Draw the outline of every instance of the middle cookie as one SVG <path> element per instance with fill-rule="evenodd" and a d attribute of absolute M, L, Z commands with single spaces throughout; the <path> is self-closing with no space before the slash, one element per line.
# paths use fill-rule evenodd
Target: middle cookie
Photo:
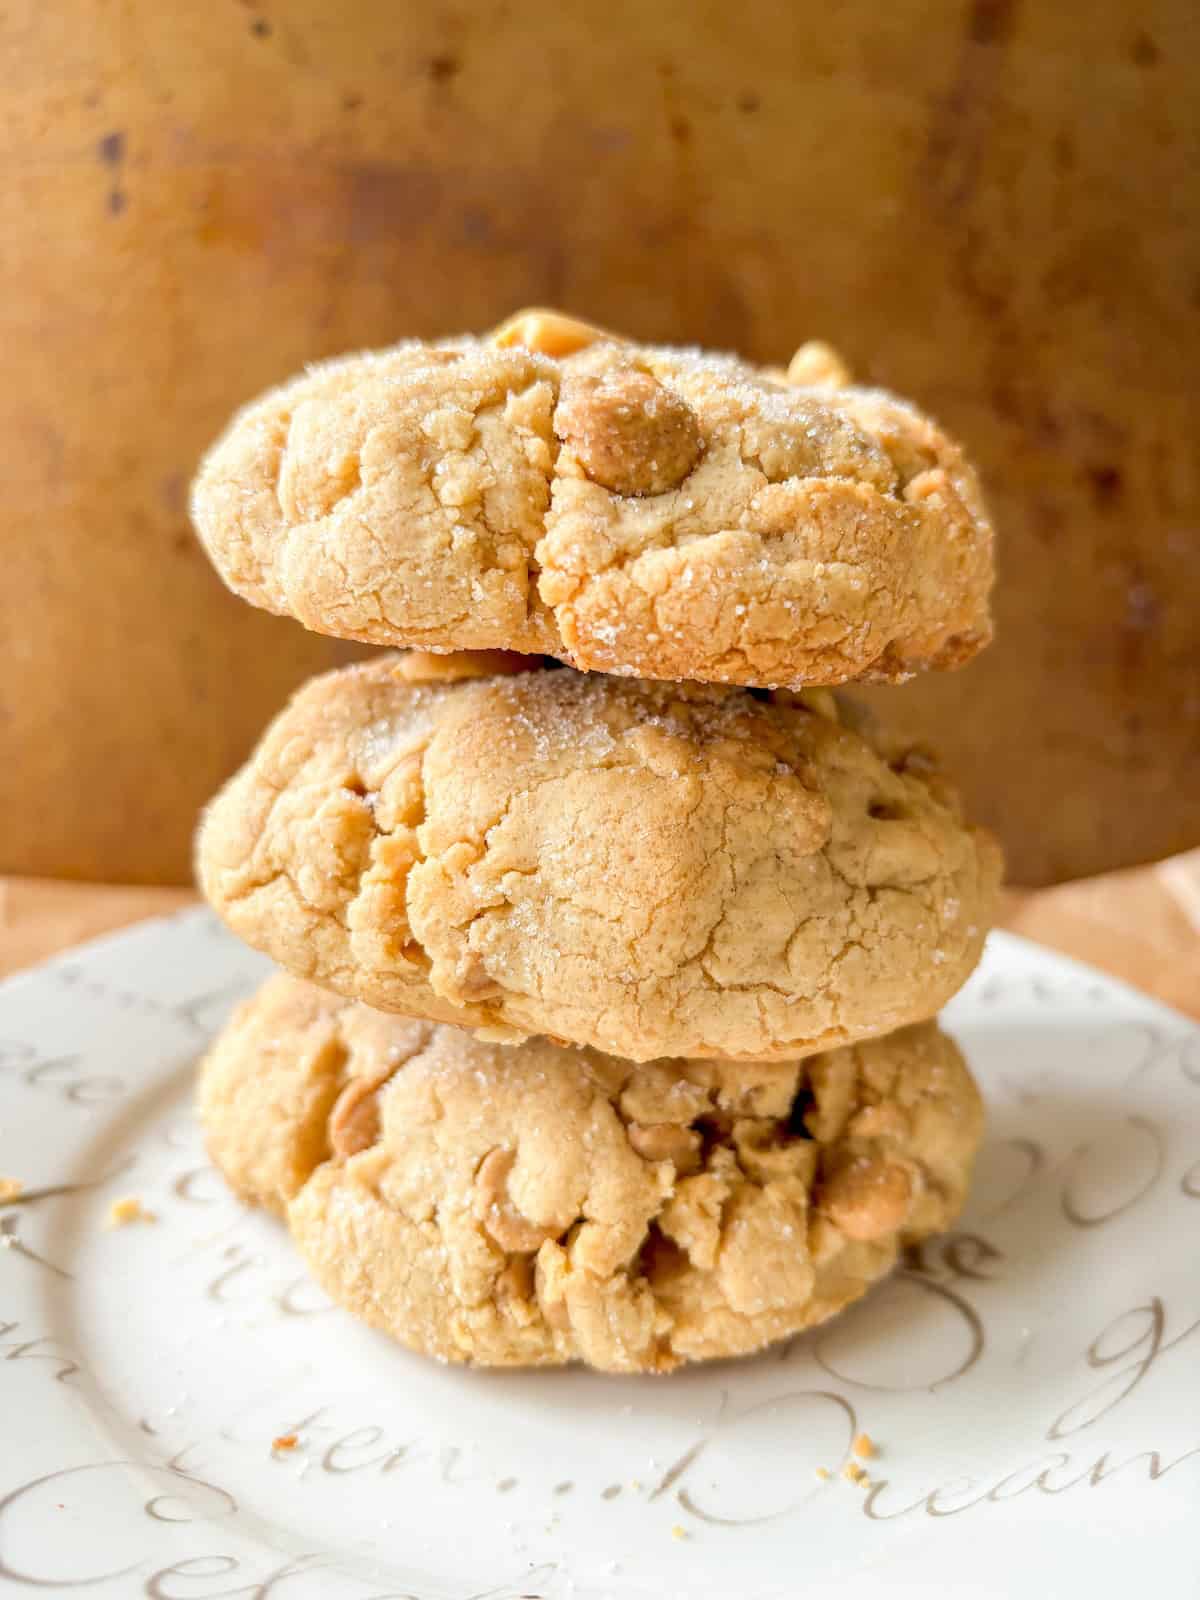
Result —
<path fill-rule="evenodd" d="M 541 669 L 526 658 L 388 656 L 317 679 L 301 690 L 208 812 L 198 845 L 202 890 L 234 931 L 294 973 L 377 1007 L 466 1026 L 509 1041 L 538 1032 L 640 1061 L 668 1055 L 785 1060 L 931 1017 L 957 991 L 979 959 L 999 888 L 1000 852 L 989 834 L 963 823 L 953 797 L 923 761 L 880 749 L 838 720 L 832 697 L 653 683 Z"/>

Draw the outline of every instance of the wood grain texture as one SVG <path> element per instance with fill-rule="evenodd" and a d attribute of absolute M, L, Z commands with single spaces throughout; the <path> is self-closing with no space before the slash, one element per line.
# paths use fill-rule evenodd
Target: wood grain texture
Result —
<path fill-rule="evenodd" d="M 0 868 L 152 882 L 184 879 L 194 813 L 299 678 L 331 660 L 337 648 L 235 604 L 209 572 L 187 528 L 183 494 L 197 456 L 235 405 L 317 356 L 395 338 L 490 325 L 519 303 L 554 303 L 643 337 L 707 342 L 773 360 L 814 334 L 841 345 L 860 374 L 910 394 L 964 438 L 981 465 L 1001 530 L 1000 641 L 969 670 L 874 696 L 944 750 L 979 816 L 1002 832 L 1017 880 L 1043 882 L 1164 854 L 1200 839 L 1200 473 L 1192 435 L 1200 341 L 1200 248 L 1194 223 L 1200 155 L 1200 15 L 1190 0 L 848 4 L 532 0 L 524 6 L 305 1 L 164 8 L 142 0 L 17 0 L 0 26 L 6 92 L 0 107 L 0 328 L 9 379 L 0 396 L 0 458 L 7 488 L 0 520 Z"/>
<path fill-rule="evenodd" d="M 1098 967 L 1188 1014 L 1200 1018 L 1200 849 L 1158 864 L 1040 890 L 1009 891 L 1004 898 L 1000 926 Z M 0 877 L 0 978 L 41 961 L 73 945 L 149 917 L 163 917 L 196 902 L 191 891 Z"/>

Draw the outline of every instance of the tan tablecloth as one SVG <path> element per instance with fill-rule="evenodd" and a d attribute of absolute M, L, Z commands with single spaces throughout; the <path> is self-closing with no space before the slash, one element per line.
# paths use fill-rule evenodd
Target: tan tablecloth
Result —
<path fill-rule="evenodd" d="M 1192 1015 L 1200 1017 L 1200 850 L 1151 866 L 1043 890 L 1010 890 L 1006 896 L 1002 924 L 1017 933 L 1107 970 Z M 164 915 L 195 901 L 189 890 L 88 885 L 0 876 L 0 976 L 32 964 L 61 949 L 149 916 Z"/>

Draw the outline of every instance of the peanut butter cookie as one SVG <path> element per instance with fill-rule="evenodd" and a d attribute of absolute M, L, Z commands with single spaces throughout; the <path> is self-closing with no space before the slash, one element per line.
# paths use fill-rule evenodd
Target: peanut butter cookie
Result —
<path fill-rule="evenodd" d="M 801 1061 L 759 1066 L 670 1059 L 642 1066 L 539 1039 L 514 1047 L 483 1043 L 459 1029 L 387 1016 L 281 975 L 239 1012 L 202 1067 L 200 1107 L 212 1157 L 241 1197 L 282 1214 L 319 1284 L 350 1311 L 419 1351 L 449 1361 L 516 1366 L 583 1361 L 602 1370 L 662 1372 L 682 1363 L 746 1353 L 830 1317 L 892 1268 L 900 1248 L 945 1227 L 960 1209 L 983 1122 L 978 1094 L 956 1047 L 933 1023 Z"/>
<path fill-rule="evenodd" d="M 502 1041 L 540 1033 L 640 1061 L 670 1055 L 783 1060 L 931 1017 L 975 967 L 994 908 L 1001 861 L 992 837 L 963 823 L 952 793 L 917 755 L 880 749 L 839 720 L 832 696 L 653 683 L 539 667 L 528 658 L 425 657 L 388 655 L 311 681 L 268 730 L 256 753 L 210 807 L 198 843 L 201 888 L 234 932 L 294 973 L 381 1008 L 479 1029 Z"/>
<path fill-rule="evenodd" d="M 523 313 L 486 339 L 412 344 L 329 362 L 249 405 L 205 458 L 193 490 L 193 521 L 228 586 L 253 603 L 338 637 L 443 651 L 490 648 L 552 654 L 581 668 L 661 679 L 795 687 L 865 678 L 897 682 L 925 667 L 958 666 L 990 639 L 991 529 L 975 476 L 956 445 L 915 409 L 885 392 L 850 387 L 838 358 L 823 345 L 803 346 L 787 371 L 759 369 L 726 355 L 638 345 L 550 313 Z"/>

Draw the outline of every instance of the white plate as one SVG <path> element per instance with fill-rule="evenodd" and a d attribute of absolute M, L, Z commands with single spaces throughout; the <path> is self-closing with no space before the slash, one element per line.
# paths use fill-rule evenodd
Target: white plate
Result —
<path fill-rule="evenodd" d="M 633 1381 L 575 1371 L 506 1375 L 439 1368 L 361 1328 L 312 1289 L 280 1226 L 238 1207 L 206 1164 L 189 1104 L 193 1062 L 230 1007 L 266 970 L 199 911 L 88 946 L 0 988 L 0 1173 L 25 1182 L 24 1200 L 0 1210 L 0 1595 L 309 1600 L 656 1597 L 908 1596 L 1115 1595 L 1150 1581 L 1166 1596 L 1196 1593 L 1200 1548 L 1200 1029 L 1118 984 L 1012 937 L 994 936 L 983 968 L 947 1014 L 988 1096 L 991 1129 L 963 1222 L 835 1324 L 752 1361 Z M 860 1428 L 880 1442 L 867 1491 L 837 1476 Z M 158 1222 L 108 1228 L 112 1200 L 137 1195 Z M 296 1449 L 272 1453 L 274 1438 L 295 1432 Z"/>

